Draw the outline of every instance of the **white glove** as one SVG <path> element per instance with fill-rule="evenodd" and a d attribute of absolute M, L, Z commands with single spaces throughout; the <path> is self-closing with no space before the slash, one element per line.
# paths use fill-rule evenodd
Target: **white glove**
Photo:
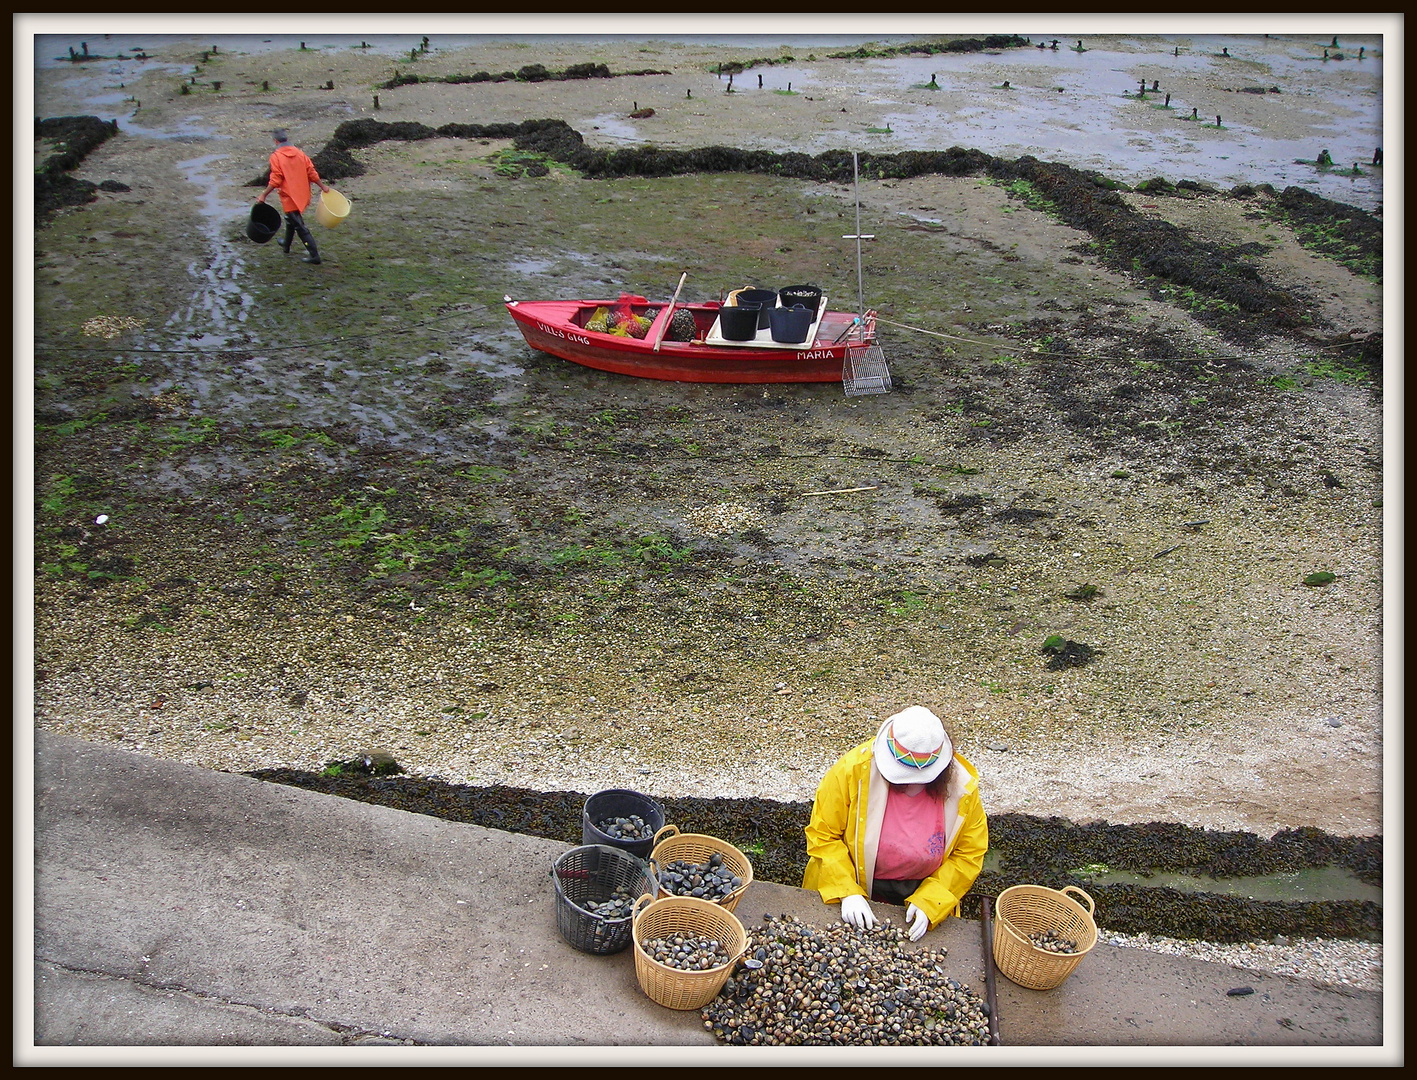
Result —
<path fill-rule="evenodd" d="M 927 915 L 913 904 L 907 904 L 905 915 L 908 926 L 908 933 L 911 941 L 919 941 L 929 929 L 929 920 Z"/>
<path fill-rule="evenodd" d="M 862 929 L 876 926 L 876 917 L 867 899 L 861 895 L 848 895 L 841 900 L 841 912 L 843 921 Z"/>

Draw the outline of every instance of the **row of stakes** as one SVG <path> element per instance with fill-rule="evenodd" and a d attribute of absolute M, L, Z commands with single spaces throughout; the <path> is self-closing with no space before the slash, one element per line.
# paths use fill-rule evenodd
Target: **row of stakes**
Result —
<path fill-rule="evenodd" d="M 430 38 L 423 36 L 420 47 L 410 48 L 410 61 L 415 61 L 420 54 L 426 54 L 430 47 Z M 77 52 L 71 45 L 68 50 L 71 62 L 90 58 L 87 42 L 81 42 L 82 53 Z M 1331 57 L 1328 48 L 1339 49 L 1338 37 L 1334 35 L 1330 47 L 1324 47 L 1323 60 L 1343 59 L 1341 52 Z M 1040 41 L 1036 47 L 1041 50 L 1048 49 L 1058 51 L 1059 39 L 1051 39 L 1051 46 Z M 214 44 L 208 52 L 203 53 L 203 63 L 212 55 L 218 54 L 218 47 Z M 1071 49 L 1079 53 L 1087 51 L 1080 39 Z M 1358 53 L 1358 60 L 1365 59 L 1365 46 L 1360 46 Z M 147 59 L 145 51 L 139 50 L 134 56 L 138 59 Z M 367 50 L 373 46 L 362 40 L 358 48 Z M 728 92 L 733 92 L 732 80 L 734 75 L 730 71 Z M 1231 58 L 1227 47 L 1223 47 L 1221 57 Z M 299 51 L 310 51 L 302 40 L 299 44 Z M 759 88 L 763 88 L 763 77 L 760 73 L 757 80 Z M 1173 48 L 1173 55 L 1179 57 L 1179 45 Z M 722 79 L 722 68 L 720 64 L 718 75 Z M 935 81 L 935 77 L 932 73 L 932 85 Z M 787 86 L 790 93 L 790 81 Z"/>
<path fill-rule="evenodd" d="M 1321 166 L 1332 166 L 1332 161 L 1328 151 L 1324 149 L 1317 160 Z M 653 116 L 653 109 L 640 110 L 636 101 L 633 106 L 632 116 Z M 1147 91 L 1145 80 L 1141 80 L 1139 87 L 1138 98 L 1145 101 Z M 1382 151 L 1380 147 L 1374 151 L 1373 166 L 1381 165 Z M 734 72 L 729 72 L 726 93 L 735 93 L 733 84 Z M 932 73 L 928 86 L 938 88 L 937 73 Z M 1154 79 L 1151 89 L 1152 93 L 1159 93 L 1159 79 Z M 1170 108 L 1171 95 L 1168 91 L 1165 95 L 1163 107 Z M 757 74 L 758 88 L 764 87 L 763 74 Z M 379 95 L 374 95 L 373 101 L 375 110 L 380 108 Z M 1080 39 L 1074 48 L 1078 52 L 1086 51 Z M 1222 128 L 1222 115 L 1216 114 L 1216 128 Z M 1198 120 L 1198 107 L 1193 107 L 1191 120 Z M 1012 89 L 1008 79 L 1001 84 L 1001 89 Z M 718 78 L 722 81 L 723 73 L 721 64 L 717 72 Z M 692 99 L 692 89 L 686 89 L 686 99 Z M 786 92 L 791 93 L 791 82 L 786 83 Z M 1057 48 L 1058 43 L 1055 39 L 1052 43 L 1053 50 Z M 424 46 L 426 51 L 428 38 L 424 38 Z M 1037 48 L 1046 48 L 1041 41 Z M 1227 47 L 1222 55 L 1229 56 Z M 1360 60 L 1364 50 L 1360 46 Z M 1325 60 L 1329 56 L 1325 49 Z M 1333 44 L 1338 45 L 1336 36 Z M 1175 53 L 1179 56 L 1179 46 Z"/>
<path fill-rule="evenodd" d="M 1334 163 L 1328 150 L 1322 150 L 1315 162 L 1319 167 L 1332 167 Z M 1140 80 L 1137 100 L 1146 100 L 1147 88 L 1145 80 Z M 1382 163 L 1382 148 L 1375 148 L 1372 165 L 1379 167 Z M 1151 88 L 1151 93 L 1160 93 L 1159 79 L 1154 79 Z M 1171 94 L 1166 92 L 1163 107 L 1170 108 Z M 1198 120 L 1198 108 L 1194 106 L 1190 120 Z M 1222 126 L 1222 115 L 1216 114 L 1216 129 Z M 1002 86 L 1009 89 L 1009 84 L 1006 80 Z M 1352 169 L 1357 172 L 1356 163 Z"/>
<path fill-rule="evenodd" d="M 410 50 L 410 60 L 415 60 L 419 54 L 429 52 L 430 39 L 424 35 L 420 46 Z M 1323 166 L 1331 166 L 1333 161 L 1325 149 L 1316 161 Z M 1059 39 L 1051 39 L 1051 46 L 1046 46 L 1041 40 L 1036 46 L 1040 49 L 1050 48 L 1054 51 L 1058 50 Z M 1334 35 L 1331 46 L 1324 48 L 1324 60 L 1330 59 L 1328 48 L 1339 48 L 1338 37 Z M 1376 148 L 1372 162 L 1373 166 L 1381 165 L 1382 148 Z M 214 44 L 209 51 L 202 54 L 203 63 L 218 52 L 218 47 Z M 1147 92 L 1145 79 L 1139 85 L 1138 99 L 1144 100 Z M 188 84 L 182 84 L 181 94 L 190 94 L 189 86 L 197 83 L 194 75 Z M 734 73 L 729 71 L 727 93 L 734 93 L 733 81 Z M 1080 38 L 1072 49 L 1080 53 L 1086 50 Z M 932 72 L 929 86 L 938 88 L 937 74 Z M 376 110 L 381 108 L 379 94 L 373 95 L 373 106 Z M 1168 91 L 1165 96 L 1163 108 L 1170 108 L 1171 95 Z M 1151 91 L 1159 94 L 1159 80 L 1154 78 Z M 81 42 L 82 56 L 89 56 L 87 42 Z M 758 86 L 761 90 L 764 85 L 763 74 L 757 74 Z M 1198 120 L 1198 107 L 1193 107 L 1191 120 Z M 213 89 L 219 92 L 222 82 L 213 80 Z M 1216 114 L 1216 128 L 1222 127 L 1222 116 Z M 269 91 L 269 81 L 262 80 L 262 91 Z M 333 80 L 329 80 L 323 89 L 334 90 Z M 1358 59 L 1364 59 L 1365 47 L 1360 46 Z M 69 47 L 70 59 L 78 59 L 74 49 Z M 366 49 L 372 47 L 362 39 L 359 48 Z M 1221 56 L 1229 58 L 1228 47 L 1223 47 Z M 300 41 L 300 51 L 308 51 L 305 41 Z M 1005 80 L 1000 88 L 1011 89 L 1009 80 Z M 686 89 L 686 99 L 692 99 L 692 89 Z M 717 74 L 722 80 L 723 72 L 720 64 Z M 1175 46 L 1174 55 L 1179 57 L 1179 46 Z M 791 81 L 787 85 L 787 92 L 791 93 Z M 641 112 L 636 101 L 634 111 Z"/>
<path fill-rule="evenodd" d="M 1330 46 L 1324 47 L 1323 60 L 1344 59 L 1341 53 L 1330 57 L 1329 48 L 1336 50 L 1340 48 L 1336 34 L 1332 39 Z M 1051 46 L 1041 41 L 1035 46 L 1040 50 L 1051 49 L 1051 51 L 1058 51 L 1059 39 L 1051 39 Z M 1079 53 L 1087 51 L 1082 41 L 1078 40 L 1071 50 Z M 1232 58 L 1227 47 L 1223 47 L 1219 56 L 1223 58 Z M 1358 60 L 1365 59 L 1365 46 L 1360 46 L 1358 53 Z M 1174 46 L 1172 55 L 1179 58 L 1179 46 Z"/>

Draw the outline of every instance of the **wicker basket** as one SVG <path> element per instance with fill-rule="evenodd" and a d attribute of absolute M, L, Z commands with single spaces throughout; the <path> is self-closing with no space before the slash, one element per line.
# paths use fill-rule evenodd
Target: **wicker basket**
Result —
<path fill-rule="evenodd" d="M 725 866 L 742 879 L 742 884 L 716 903 L 731 912 L 752 881 L 752 866 L 746 856 L 738 849 L 727 842 L 705 834 L 680 833 L 677 827 L 671 824 L 663 827 L 655 836 L 655 844 L 650 857 L 656 871 L 677 860 L 687 860 L 697 863 L 705 863 L 715 853 L 720 855 Z"/>
<path fill-rule="evenodd" d="M 1079 887 L 1067 886 L 1061 891 L 1035 885 L 1018 885 L 1004 890 L 996 899 L 993 953 L 997 969 L 1017 985 L 1036 990 L 1051 990 L 1063 983 L 1097 941 L 1098 935 L 1092 915 L 1095 909 L 1093 899 Z M 1078 952 L 1071 954 L 1052 953 L 1035 945 L 1029 938 L 1029 934 L 1048 931 L 1077 942 Z M 1086 907 L 1070 897 L 1066 893 L 1076 893 L 1086 903 Z"/>
<path fill-rule="evenodd" d="M 632 914 L 613 919 L 594 913 L 581 906 L 588 901 L 605 901 L 617 887 L 626 887 L 632 896 L 638 896 L 655 887 L 653 874 L 642 860 L 621 849 L 600 845 L 587 845 L 573 848 L 561 855 L 552 867 L 558 930 L 566 941 L 578 950 L 599 955 L 614 954 L 627 948 L 632 936 Z"/>
<path fill-rule="evenodd" d="M 676 1010 L 699 1009 L 716 997 L 747 947 L 747 934 L 741 922 L 721 905 L 690 897 L 662 897 L 652 902 L 647 894 L 641 898 L 634 917 L 634 955 L 637 980 L 643 991 L 658 1004 Z M 643 948 L 643 941 L 680 933 L 717 939 L 728 949 L 731 959 L 721 966 L 701 971 L 680 970 L 653 960 Z"/>

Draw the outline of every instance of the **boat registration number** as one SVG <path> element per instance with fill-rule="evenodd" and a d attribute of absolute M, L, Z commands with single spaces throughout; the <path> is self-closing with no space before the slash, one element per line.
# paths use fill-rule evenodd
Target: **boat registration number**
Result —
<path fill-rule="evenodd" d="M 552 336 L 586 345 L 591 343 L 589 338 L 580 334 L 563 330 L 538 321 L 537 326 L 542 332 Z"/>

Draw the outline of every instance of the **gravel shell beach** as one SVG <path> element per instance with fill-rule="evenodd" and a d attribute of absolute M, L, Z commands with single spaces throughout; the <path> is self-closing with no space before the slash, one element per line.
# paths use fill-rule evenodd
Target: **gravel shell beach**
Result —
<path fill-rule="evenodd" d="M 1297 38 L 1226 37 L 1235 65 L 1210 62 L 1218 38 L 1089 36 L 1090 64 L 1106 53 L 1130 127 L 1071 147 L 1039 113 L 1056 97 L 1084 109 L 1084 80 L 1035 47 L 961 57 L 831 61 L 828 48 L 738 73 L 732 95 L 716 66 L 785 53 L 775 46 L 569 40 L 442 45 L 407 63 L 376 49 L 204 46 L 150 37 L 147 64 L 38 66 L 35 117 L 117 112 L 120 134 L 91 153 L 74 175 L 128 187 L 58 216 L 35 236 L 36 540 L 35 726 L 216 769 L 318 768 L 369 748 L 388 749 L 409 772 L 461 783 L 807 801 L 828 765 L 898 708 L 920 702 L 940 712 L 979 771 L 990 811 L 1271 832 L 1308 826 L 1354 836 L 1383 831 L 1383 396 L 1369 379 L 1327 377 L 1313 359 L 1326 342 L 1383 331 L 1382 283 L 1313 254 L 1258 204 L 1224 197 L 1234 184 L 1297 184 L 1374 211 L 1383 203 L 1380 169 L 1350 183 L 1293 165 L 1297 146 L 1364 163 L 1381 142 L 1381 79 L 1356 61 L 1298 57 Z M 501 295 L 670 293 L 681 268 L 705 300 L 747 278 L 822 280 L 843 309 L 856 305 L 851 187 L 731 176 L 593 181 L 509 172 L 510 140 L 385 141 L 354 152 L 366 172 L 337 182 L 355 206 L 348 225 L 321 233 L 326 277 L 243 240 L 240 227 L 278 124 L 313 154 L 349 119 L 441 125 L 564 119 L 590 146 L 889 152 L 956 145 L 1095 168 L 1121 181 L 1201 179 L 1200 193 L 1123 193 L 1128 206 L 1219 244 L 1251 245 L 1262 274 L 1307 298 L 1320 335 L 1227 342 L 1185 306 L 1098 259 L 1086 235 L 977 176 L 863 182 L 868 304 L 877 305 L 898 392 L 854 400 L 829 387 L 698 387 L 611 378 L 528 352 L 498 308 Z M 1115 942 L 1362 987 L 1381 985 L 1379 946 L 1323 941 L 1227 946 L 1120 937 Z M 432 522 L 488 553 L 486 586 L 453 588 L 432 555 L 406 545 L 396 567 L 347 560 Z M 1143 333 L 1212 371 L 1099 432 L 1080 413 L 1126 406 L 1164 366 Z M 515 71 L 530 63 L 669 72 L 578 81 L 382 84 L 399 70 L 426 76 Z M 1225 117 L 1213 132 L 1120 96 L 1155 70 L 1188 109 Z M 1047 336 L 1111 360 L 1057 379 L 1032 354 Z M 1056 633 L 1100 649 L 1088 666 L 1048 671 L 1039 645 Z M 327 344 L 373 327 L 391 332 L 350 348 Z M 1366 64 L 1381 63 L 1382 36 L 1366 35 Z M 461 313 L 460 338 L 433 324 Z"/>

